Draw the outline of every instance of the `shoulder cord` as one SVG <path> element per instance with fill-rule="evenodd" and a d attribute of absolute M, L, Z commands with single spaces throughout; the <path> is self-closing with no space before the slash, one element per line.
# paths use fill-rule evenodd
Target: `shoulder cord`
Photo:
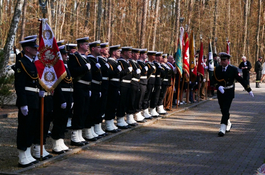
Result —
<path fill-rule="evenodd" d="M 226 85 L 226 81 L 223 79 L 217 79 L 215 71 L 216 71 L 216 67 L 214 70 L 214 76 L 217 81 L 220 82 L 224 81 Z"/>
<path fill-rule="evenodd" d="M 19 62 L 20 62 L 23 69 L 30 78 L 35 80 L 39 78 L 38 74 L 38 72 L 36 77 L 33 77 L 29 74 L 21 61 L 20 59 Z"/>

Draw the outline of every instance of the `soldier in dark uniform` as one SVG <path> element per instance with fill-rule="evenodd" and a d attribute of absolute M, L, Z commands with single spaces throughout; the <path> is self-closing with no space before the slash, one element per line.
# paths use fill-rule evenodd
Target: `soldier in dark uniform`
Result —
<path fill-rule="evenodd" d="M 152 115 L 149 113 L 148 109 L 150 106 L 151 95 L 154 89 L 155 81 L 156 66 L 155 66 L 153 62 L 155 59 L 156 51 L 148 51 L 147 54 L 148 58 L 148 62 L 146 62 L 146 64 L 148 67 L 148 71 L 147 76 L 148 80 L 147 87 L 144 97 L 143 102 L 143 107 L 142 105 L 143 111 L 144 109 L 143 116 L 147 119 L 152 119 Z"/>
<path fill-rule="evenodd" d="M 149 68 L 148 67 L 145 63 L 145 60 L 147 56 L 147 49 L 140 49 L 140 55 L 138 60 L 137 61 L 138 64 L 141 70 L 141 73 L 139 85 L 140 90 L 138 94 L 137 101 L 139 101 L 137 109 L 138 113 L 135 114 L 135 117 L 136 121 L 141 121 L 146 118 L 140 113 L 143 111 L 143 102 L 147 87 L 148 77 L 148 72 Z M 147 116 L 146 119 L 151 117 L 152 116 Z M 148 109 L 147 110 L 148 112 Z"/>
<path fill-rule="evenodd" d="M 102 117 L 100 114 L 100 108 L 101 88 L 102 80 L 101 65 L 100 65 L 98 56 L 100 55 L 100 41 L 94 41 L 96 42 L 89 43 L 89 46 L 91 54 L 87 55 L 87 59 L 88 59 L 91 65 L 92 82 L 91 85 L 91 95 L 90 100 L 91 102 L 89 106 L 89 112 L 87 120 L 88 120 L 89 125 L 86 126 L 85 133 L 85 139 L 91 141 L 95 141 L 98 139 L 98 135 L 95 133 L 94 128 L 95 124 L 103 123 L 102 122 Z"/>
<path fill-rule="evenodd" d="M 163 102 L 165 98 L 166 93 L 169 86 L 170 88 L 171 84 L 171 78 L 173 75 L 173 70 L 167 63 L 167 54 L 163 54 L 162 57 L 163 57 L 160 63 L 161 63 L 161 67 L 163 68 L 164 72 L 164 78 L 162 80 L 161 90 L 157 106 L 157 111 L 160 115 L 164 115 L 168 113 L 164 110 Z"/>
<path fill-rule="evenodd" d="M 262 68 L 263 70 L 262 65 L 262 58 L 263 57 L 259 56 L 258 60 L 255 64 L 256 79 L 256 88 L 260 88 L 260 85 L 262 73 Z"/>
<path fill-rule="evenodd" d="M 141 70 L 139 65 L 137 62 L 138 59 L 140 55 L 140 50 L 135 48 L 133 48 L 132 51 L 132 59 L 129 59 L 129 63 L 132 67 L 133 68 L 132 75 L 131 86 L 130 91 L 130 95 L 128 100 L 129 102 L 127 117 L 127 118 L 126 122 L 130 125 L 132 126 L 136 126 L 137 124 L 137 123 L 134 119 L 134 115 L 139 112 L 138 109 L 139 104 L 139 100 L 137 99 L 140 89 L 140 85 L 139 83 L 141 74 Z M 144 122 L 144 117 L 140 118 L 138 118 L 139 122 Z"/>
<path fill-rule="evenodd" d="M 17 96 L 16 105 L 18 108 L 18 117 L 17 140 L 17 147 L 19 154 L 19 166 L 26 167 L 38 162 L 31 156 L 31 146 L 35 137 L 36 137 L 35 132 L 38 128 L 37 124 L 39 117 L 39 90 L 38 75 L 37 70 L 34 63 L 34 59 L 37 53 L 37 49 L 38 45 L 36 45 L 36 38 L 22 41 L 20 43 L 23 49 L 23 52 L 21 52 L 19 58 L 16 63 L 15 70 L 15 88 Z"/>
<path fill-rule="evenodd" d="M 122 70 L 121 66 L 118 64 L 117 59 L 120 58 L 120 45 L 115 45 L 110 47 L 110 57 L 108 58 L 108 62 L 110 66 L 109 77 L 109 82 L 108 93 L 106 109 L 105 117 L 106 131 L 109 132 L 115 133 L 121 131 L 115 126 L 114 121 L 118 105 L 118 101 L 120 93 L 120 73 Z"/>
<path fill-rule="evenodd" d="M 250 76 L 249 72 L 252 67 L 250 62 L 247 60 L 245 56 L 242 56 L 242 61 L 239 66 L 239 67 L 242 71 L 243 75 L 243 79 L 249 84 L 249 80 Z"/>
<path fill-rule="evenodd" d="M 133 69 L 130 65 L 128 59 L 131 58 L 132 47 L 122 47 L 122 57 L 118 59 L 118 62 L 122 69 L 122 70 L 120 73 L 120 79 L 121 83 L 120 88 L 120 94 L 119 103 L 117 111 L 117 126 L 121 129 L 127 129 L 131 127 L 125 122 L 124 118 L 126 113 L 128 114 L 128 110 L 129 102 L 127 98 L 130 96 L 130 91 L 132 75 L 132 71 Z"/>
<path fill-rule="evenodd" d="M 160 61 L 161 58 L 162 60 L 162 52 L 157 52 L 156 55 L 156 60 L 154 62 L 155 67 L 156 65 L 155 82 L 154 89 L 151 95 L 150 108 L 150 114 L 154 117 L 158 117 L 159 115 L 159 114 L 156 110 L 156 109 L 158 102 L 160 94 L 162 82 L 162 79 L 164 75 L 164 70 L 161 66 Z"/>
<path fill-rule="evenodd" d="M 214 82 L 218 90 L 217 95 L 218 101 L 221 111 L 222 115 L 220 131 L 217 135 L 221 137 L 225 135 L 225 132 L 229 132 L 232 126 L 231 122 L 230 121 L 230 115 L 229 111 L 232 101 L 234 97 L 235 85 L 235 80 L 236 80 L 241 83 L 241 84 L 249 94 L 253 97 L 254 97 L 254 95 L 250 87 L 244 79 L 240 76 L 236 67 L 229 65 L 229 60 L 231 56 L 224 52 L 219 53 L 221 60 L 220 66 L 216 67 L 214 71 Z"/>
<path fill-rule="evenodd" d="M 73 110 L 74 110 L 72 121 L 72 126 L 71 145 L 78 146 L 82 146 L 88 143 L 89 142 L 86 142 L 82 135 L 82 129 L 84 129 L 89 124 L 87 120 L 88 116 L 88 111 L 91 89 L 91 84 L 92 78 L 90 68 L 91 70 L 91 66 L 89 62 L 86 58 L 85 54 L 88 50 L 88 37 L 84 37 L 86 38 L 81 38 L 77 39 L 78 47 L 78 51 L 73 54 L 70 54 L 69 60 L 68 63 L 68 67 L 72 76 L 73 80 L 73 84 L 74 90 L 73 94 L 74 106 Z"/>
<path fill-rule="evenodd" d="M 71 111 L 73 100 L 73 89 L 72 78 L 69 70 L 67 64 L 67 52 L 65 49 L 65 45 L 61 45 L 59 48 L 61 54 L 63 59 L 67 75 L 54 90 L 53 100 L 54 104 L 53 111 L 53 127 L 51 132 L 51 136 L 53 140 L 52 145 L 53 143 L 52 151 L 53 149 L 53 153 L 60 154 L 65 152 L 69 150 L 69 147 L 66 146 L 63 140 L 65 136 L 64 132 L 65 132 L 67 122 L 71 115 L 72 111 Z"/>

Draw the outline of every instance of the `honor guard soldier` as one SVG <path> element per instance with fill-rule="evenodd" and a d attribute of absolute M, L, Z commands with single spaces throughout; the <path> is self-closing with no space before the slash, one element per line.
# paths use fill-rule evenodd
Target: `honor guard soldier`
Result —
<path fill-rule="evenodd" d="M 256 88 L 260 88 L 260 85 L 261 79 L 263 66 L 262 68 L 262 58 L 260 55 L 257 62 L 256 60 L 255 66 L 256 78 Z"/>
<path fill-rule="evenodd" d="M 155 78 L 156 68 L 153 62 L 155 59 L 156 51 L 149 51 L 147 52 L 148 60 L 146 63 L 146 64 L 148 67 L 148 71 L 147 75 L 148 81 L 146 92 L 143 101 L 143 111 L 144 109 L 143 116 L 147 119 L 152 119 L 152 115 L 150 114 L 149 113 L 148 109 L 150 105 L 151 95 L 153 91 L 155 83 Z"/>
<path fill-rule="evenodd" d="M 218 134 L 220 137 L 224 136 L 226 132 L 229 132 L 232 126 L 231 122 L 230 121 L 230 115 L 229 111 L 232 101 L 234 97 L 235 85 L 235 80 L 236 80 L 241 83 L 241 84 L 249 94 L 253 97 L 254 97 L 254 95 L 250 87 L 244 79 L 240 76 L 236 67 L 229 65 L 229 59 L 232 56 L 222 51 L 219 55 L 221 59 L 221 61 L 220 66 L 216 67 L 214 71 L 214 78 L 215 84 L 218 90 L 217 95 L 218 101 L 221 111 L 222 115 L 221 124 L 220 130 Z"/>
<path fill-rule="evenodd" d="M 82 135 L 82 129 L 84 129 L 88 122 L 87 120 L 88 116 L 88 111 L 90 96 L 91 84 L 92 78 L 90 68 L 91 70 L 91 66 L 89 62 L 86 58 L 85 54 L 88 50 L 88 42 L 89 36 L 84 38 L 75 39 L 77 40 L 78 47 L 78 51 L 74 53 L 70 53 L 68 64 L 68 67 L 72 76 L 73 80 L 73 86 L 74 90 L 73 95 L 74 104 L 73 111 L 74 109 L 72 120 L 72 126 L 71 145 L 76 146 L 82 146 L 88 143 L 89 142 L 86 142 Z"/>
<path fill-rule="evenodd" d="M 131 86 L 130 90 L 129 103 L 128 109 L 127 118 L 126 122 L 130 125 L 132 126 L 136 126 L 137 124 L 137 123 L 134 119 L 134 115 L 140 111 L 138 111 L 139 101 L 138 99 L 140 87 L 139 80 L 140 82 L 141 70 L 139 64 L 138 65 L 137 61 L 140 55 L 140 50 L 135 48 L 133 48 L 132 51 L 132 59 L 129 59 L 129 63 L 131 67 L 132 66 L 133 69 L 132 74 Z M 144 117 L 142 116 L 143 117 L 138 116 L 138 122 L 144 122 Z"/>
<path fill-rule="evenodd" d="M 65 43 L 64 42 L 66 41 L 63 40 L 61 40 L 57 42 L 57 46 L 59 47 L 64 45 L 65 48 Z M 66 51 L 66 48 L 63 49 Z"/>
<path fill-rule="evenodd" d="M 108 59 L 108 62 L 110 66 L 109 77 L 109 82 L 108 93 L 106 109 L 105 117 L 106 131 L 109 132 L 115 133 L 120 131 L 120 129 L 117 129 L 119 128 L 115 126 L 114 121 L 115 118 L 118 105 L 118 101 L 120 93 L 120 73 L 122 70 L 121 66 L 118 64 L 117 59 L 121 58 L 120 57 L 120 45 L 113 45 L 115 46 L 110 46 L 110 52 L 109 50 L 110 56 Z"/>
<path fill-rule="evenodd" d="M 69 55 L 75 53 L 77 50 L 77 44 L 69 43 L 70 44 L 66 44 L 66 49 Z"/>
<path fill-rule="evenodd" d="M 132 47 L 122 47 L 122 57 L 118 59 L 118 63 L 119 63 L 122 69 L 122 70 L 120 73 L 120 79 L 121 83 L 120 88 L 120 94 L 119 103 L 117 111 L 117 126 L 121 129 L 127 129 L 131 127 L 125 122 L 124 118 L 126 113 L 128 114 L 128 108 L 129 102 L 127 98 L 130 96 L 130 89 L 131 85 L 132 73 L 133 68 L 130 65 L 128 60 L 131 58 Z"/>
<path fill-rule="evenodd" d="M 137 122 L 139 122 L 143 119 L 152 117 L 150 116 L 144 117 L 141 113 L 143 110 L 143 102 L 147 87 L 148 77 L 148 72 L 149 68 L 148 67 L 145 63 L 145 60 L 147 56 L 147 49 L 140 49 L 140 55 L 138 60 L 137 61 L 138 64 L 141 70 L 141 74 L 139 83 L 139 87 L 140 89 L 138 94 L 137 101 L 139 101 L 137 108 L 138 113 L 135 114 L 135 118 Z M 148 109 L 147 110 L 148 112 Z"/>
<path fill-rule="evenodd" d="M 100 44 L 101 48 L 100 54 L 101 56 L 102 57 L 107 59 L 109 56 L 109 44 L 107 41 L 106 43 L 102 43 Z"/>
<path fill-rule="evenodd" d="M 150 114 L 154 117 L 158 117 L 159 115 L 159 113 L 157 113 L 156 109 L 158 102 L 160 94 L 162 81 L 162 77 L 160 77 L 164 75 L 164 70 L 161 66 L 160 61 L 161 58 L 162 60 L 162 52 L 157 52 L 155 58 L 156 56 L 156 60 L 154 61 L 153 61 L 156 68 L 155 81 L 154 90 L 151 95 L 150 108 Z"/>
<path fill-rule="evenodd" d="M 72 112 L 73 96 L 73 89 L 72 78 L 69 70 L 67 64 L 67 52 L 65 49 L 65 45 L 60 45 L 62 46 L 59 46 L 60 53 L 61 53 L 67 75 L 60 83 L 55 89 L 53 97 L 54 106 L 53 111 L 53 127 L 51 132 L 51 136 L 53 140 L 52 143 L 53 144 L 52 149 L 53 153 L 58 154 L 64 153 L 70 149 L 66 146 L 64 142 L 65 132 L 67 122 L 70 117 Z"/>
<path fill-rule="evenodd" d="M 20 55 L 20 59 L 16 61 L 15 82 L 15 88 L 17 97 L 16 104 L 18 108 L 18 117 L 17 140 L 17 147 L 19 155 L 18 154 L 19 160 L 19 166 L 26 167 L 38 162 L 32 157 L 31 152 L 31 146 L 33 142 L 35 136 L 35 131 L 39 128 L 37 125 L 37 121 L 39 118 L 39 90 L 38 75 L 36 67 L 34 63 L 34 59 L 37 54 L 37 49 L 38 45 L 36 43 L 36 38 L 20 41 L 21 47 L 22 45 L 23 50 Z"/>
<path fill-rule="evenodd" d="M 102 117 L 100 114 L 100 108 L 101 88 L 102 80 L 101 65 L 100 65 L 98 56 L 100 55 L 100 41 L 95 41 L 91 43 L 89 43 L 89 46 L 91 54 L 87 55 L 87 59 L 88 59 L 91 65 L 92 82 L 91 85 L 91 95 L 90 100 L 91 102 L 89 106 L 88 123 L 85 130 L 85 139 L 91 141 L 96 141 L 99 137 L 97 133 L 96 135 L 94 128 L 95 124 L 103 123 L 102 122 Z"/>
<path fill-rule="evenodd" d="M 163 102 L 165 98 L 166 93 L 169 86 L 170 88 L 171 84 L 171 78 L 173 75 L 173 70 L 167 63 L 167 54 L 163 54 L 162 57 L 161 62 L 161 66 L 164 70 L 165 74 L 164 78 L 162 80 L 161 90 L 157 106 L 157 111 L 160 115 L 164 115 L 168 113 L 164 110 Z"/>

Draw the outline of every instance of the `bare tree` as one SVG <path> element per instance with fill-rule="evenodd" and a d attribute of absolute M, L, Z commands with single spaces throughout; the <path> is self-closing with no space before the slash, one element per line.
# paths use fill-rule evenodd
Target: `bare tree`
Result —
<path fill-rule="evenodd" d="M 260 44 L 260 32 L 261 18 L 261 14 L 262 0 L 259 0 L 258 7 L 259 8 L 258 13 L 257 29 L 256 38 L 256 59 L 257 59 L 260 53 L 259 54 Z"/>
<path fill-rule="evenodd" d="M 98 0 L 98 9 L 97 18 L 96 33 L 96 39 L 94 40 L 99 40 L 100 38 L 101 21 L 102 13 L 102 0 Z"/>
<path fill-rule="evenodd" d="M 155 17 L 154 28 L 153 39 L 152 50 L 155 50 L 156 40 L 156 34 L 158 21 L 158 17 L 159 5 L 160 0 L 156 0 L 155 13 Z"/>
<path fill-rule="evenodd" d="M 248 6 L 249 8 L 248 4 L 248 0 L 245 0 L 245 4 L 244 19 L 244 28 L 243 43 L 243 55 L 247 54 L 246 53 L 247 36 L 248 29 L 247 24 L 248 26 Z"/>
<path fill-rule="evenodd" d="M 148 3 L 149 5 L 149 0 L 143 0 L 143 6 L 142 19 L 141 34 L 140 44 L 141 48 L 145 47 L 145 41 L 146 25 L 147 9 Z"/>
<path fill-rule="evenodd" d="M 111 23 L 112 15 L 111 11 L 112 7 L 112 0 L 108 0 L 108 28 L 107 35 L 107 39 L 111 44 Z"/>

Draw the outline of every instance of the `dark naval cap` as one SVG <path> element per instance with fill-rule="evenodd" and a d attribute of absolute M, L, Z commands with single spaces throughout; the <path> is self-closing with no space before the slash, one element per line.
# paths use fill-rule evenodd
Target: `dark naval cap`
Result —
<path fill-rule="evenodd" d="M 60 53 L 63 54 L 67 54 L 67 52 L 65 48 L 66 48 L 65 45 L 60 45 L 62 46 L 59 46 Z"/>
<path fill-rule="evenodd" d="M 89 41 L 89 37 L 83 37 L 85 38 L 80 38 L 76 39 L 77 43 L 84 43 Z"/>
<path fill-rule="evenodd" d="M 77 44 L 69 43 L 70 44 L 66 44 L 66 49 L 69 50 L 73 49 L 77 49 Z"/>
<path fill-rule="evenodd" d="M 140 49 L 140 53 L 142 54 L 147 53 L 147 49 Z"/>
<path fill-rule="evenodd" d="M 132 48 L 132 52 L 135 53 L 140 53 L 140 50 L 136 48 Z"/>
<path fill-rule="evenodd" d="M 35 39 L 37 38 L 37 35 L 29 35 L 31 36 L 26 36 L 24 39 L 24 40 Z"/>
<path fill-rule="evenodd" d="M 132 51 L 132 47 L 130 46 L 126 46 L 121 48 L 123 52 L 124 51 Z"/>
<path fill-rule="evenodd" d="M 230 59 L 231 55 L 230 55 L 225 52 L 221 52 L 219 53 L 220 59 Z"/>
<path fill-rule="evenodd" d="M 96 47 L 100 46 L 100 40 L 99 40 L 97 41 L 96 41 L 89 43 L 89 47 L 91 48 L 92 47 Z"/>
<path fill-rule="evenodd" d="M 106 43 L 102 43 L 100 44 L 101 48 L 104 48 L 109 47 L 109 43 L 107 41 Z"/>
<path fill-rule="evenodd" d="M 155 56 L 156 55 L 156 51 L 149 51 L 148 50 L 147 55 L 151 55 Z"/>
<path fill-rule="evenodd" d="M 58 47 L 64 45 L 64 40 L 61 40 L 57 42 L 57 45 Z"/>
<path fill-rule="evenodd" d="M 35 48 L 39 47 L 36 43 L 36 38 L 31 39 L 25 40 L 19 42 L 23 48 L 24 47 L 28 46 L 31 47 L 35 47 Z"/>
<path fill-rule="evenodd" d="M 117 45 L 114 45 L 109 47 L 110 50 L 117 50 L 121 48 L 120 45 L 121 44 Z"/>

